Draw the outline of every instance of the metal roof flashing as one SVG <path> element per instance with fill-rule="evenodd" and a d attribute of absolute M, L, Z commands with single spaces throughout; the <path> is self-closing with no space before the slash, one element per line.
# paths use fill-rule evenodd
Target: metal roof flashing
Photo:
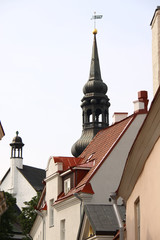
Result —
<path fill-rule="evenodd" d="M 160 11 L 160 6 L 157 6 L 156 10 L 155 11 L 151 21 L 150 25 L 151 27 L 156 13 L 159 9 Z"/>

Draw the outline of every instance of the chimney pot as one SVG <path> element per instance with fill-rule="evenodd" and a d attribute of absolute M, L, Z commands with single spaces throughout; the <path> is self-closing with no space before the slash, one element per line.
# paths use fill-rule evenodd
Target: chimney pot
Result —
<path fill-rule="evenodd" d="M 137 100 L 133 102 L 134 104 L 134 113 L 144 113 L 148 111 L 147 107 L 148 105 L 148 92 L 144 90 L 143 91 L 139 91 L 138 94 L 138 100 Z"/>

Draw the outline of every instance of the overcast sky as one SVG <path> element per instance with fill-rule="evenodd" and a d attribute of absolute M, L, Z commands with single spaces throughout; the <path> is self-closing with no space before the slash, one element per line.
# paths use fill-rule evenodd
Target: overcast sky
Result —
<path fill-rule="evenodd" d="M 0 159 L 1 163 L 0 174 L 0 180 L 10 166 L 10 144 L 18 129 L 25 145 L 23 157 L 24 164 L 41 168 L 46 168 L 49 156 L 71 156 L 71 146 L 81 136 L 82 124 L 80 103 L 83 96 L 82 89 L 88 79 L 90 66 L 93 36 L 93 22 L 91 18 L 94 12 L 103 15 L 102 19 L 97 21 L 97 40 L 102 79 L 108 86 L 107 94 L 110 99 L 111 106 L 109 111 L 111 125 L 113 113 L 119 111 L 133 113 L 133 101 L 137 99 L 137 92 L 141 90 L 148 90 L 150 103 L 153 97 L 152 90 L 152 65 L 151 32 L 150 23 L 159 0 L 116 0 L 112 1 L 104 0 L 15 0 L 0 0 L 0 83 L 1 88 L 0 99 L 0 119 L 5 132 L 5 136 L 0 143 Z"/>

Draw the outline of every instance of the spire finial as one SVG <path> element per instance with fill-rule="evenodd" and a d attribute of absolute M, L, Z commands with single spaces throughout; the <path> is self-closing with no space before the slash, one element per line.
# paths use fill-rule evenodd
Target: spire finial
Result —
<path fill-rule="evenodd" d="M 94 27 L 93 34 L 97 34 L 96 23 L 96 19 L 101 19 L 103 15 L 96 15 L 96 12 L 94 12 L 94 14 L 91 19 L 92 20 L 94 20 Z"/>
<path fill-rule="evenodd" d="M 96 35 L 97 34 L 97 30 L 96 27 L 93 31 L 93 34 Z"/>
<path fill-rule="evenodd" d="M 17 130 L 16 133 L 17 137 L 19 133 Z"/>

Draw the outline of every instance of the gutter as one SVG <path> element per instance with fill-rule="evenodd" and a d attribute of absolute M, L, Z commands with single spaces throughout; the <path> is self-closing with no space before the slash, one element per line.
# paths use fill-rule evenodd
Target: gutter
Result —
<path fill-rule="evenodd" d="M 112 201 L 113 207 L 115 214 L 118 224 L 120 233 L 120 240 L 124 240 L 124 227 L 119 211 L 117 204 L 117 196 L 115 192 L 114 192 L 110 194 L 110 197 Z"/>
<path fill-rule="evenodd" d="M 78 193 L 74 193 L 73 195 L 78 199 L 79 199 L 81 203 L 80 204 L 80 221 L 81 223 L 82 215 L 82 204 L 83 200 L 82 199 Z"/>

